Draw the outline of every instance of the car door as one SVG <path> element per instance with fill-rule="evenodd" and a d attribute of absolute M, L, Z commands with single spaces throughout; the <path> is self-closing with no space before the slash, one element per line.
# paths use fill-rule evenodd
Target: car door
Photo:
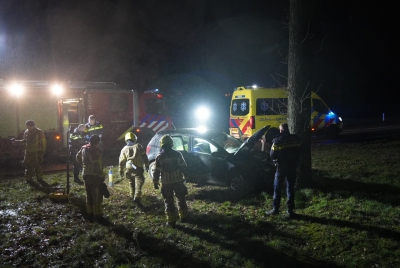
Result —
<path fill-rule="evenodd" d="M 196 169 L 193 168 L 193 162 L 191 157 L 188 152 L 189 150 L 189 143 L 190 137 L 189 135 L 179 134 L 171 134 L 171 138 L 173 139 L 173 149 L 180 152 L 182 155 L 185 161 L 187 166 L 188 172 L 190 174 L 188 178 L 184 178 L 188 181 L 193 182 L 195 178 L 192 174 L 194 174 Z"/>
<path fill-rule="evenodd" d="M 192 180 L 198 182 L 203 182 L 222 185 L 225 185 L 226 181 L 226 176 L 229 166 L 228 162 L 222 157 L 221 158 L 222 154 L 217 153 L 222 150 L 222 148 L 210 141 L 204 138 L 200 137 L 192 136 L 189 142 L 189 148 L 187 157 L 191 174 L 193 176 Z"/>

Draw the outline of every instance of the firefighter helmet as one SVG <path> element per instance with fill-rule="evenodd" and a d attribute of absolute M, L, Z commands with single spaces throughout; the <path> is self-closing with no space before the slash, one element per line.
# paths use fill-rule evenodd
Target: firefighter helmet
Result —
<path fill-rule="evenodd" d="M 166 145 L 172 147 L 173 145 L 173 141 L 171 137 L 172 136 L 166 135 L 164 135 L 160 140 L 160 146 L 163 147 Z"/>
<path fill-rule="evenodd" d="M 125 142 L 128 142 L 126 141 L 131 140 L 132 142 L 136 142 L 137 141 L 137 137 L 134 133 L 130 132 L 128 132 L 125 136 Z"/>

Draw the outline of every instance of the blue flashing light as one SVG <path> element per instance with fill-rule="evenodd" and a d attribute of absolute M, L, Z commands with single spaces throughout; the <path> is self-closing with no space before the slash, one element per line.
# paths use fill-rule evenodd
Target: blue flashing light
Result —
<path fill-rule="evenodd" d="M 331 111 L 327 114 L 330 116 L 334 116 L 335 114 Z"/>
<path fill-rule="evenodd" d="M 144 93 L 155 93 L 159 92 L 159 89 L 157 88 L 155 89 L 153 89 L 144 91 Z"/>

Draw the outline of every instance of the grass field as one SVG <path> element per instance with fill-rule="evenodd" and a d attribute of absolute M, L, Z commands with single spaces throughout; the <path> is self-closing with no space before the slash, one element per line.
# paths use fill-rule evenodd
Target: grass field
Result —
<path fill-rule="evenodd" d="M 126 180 L 115 184 L 110 191 L 112 196 L 104 201 L 104 211 L 108 222 L 100 224 L 87 221 L 85 217 L 85 187 L 72 183 L 70 203 L 53 203 L 48 198 L 48 190 L 42 186 L 26 184 L 23 177 L 3 177 L 0 181 L 0 267 L 7 267 L 317 267 L 400 267 L 400 142 L 382 142 L 312 146 L 313 187 L 296 191 L 297 219 L 286 218 L 283 206 L 281 215 L 270 217 L 264 216 L 265 211 L 271 209 L 272 193 L 264 191 L 239 198 L 230 188 L 188 184 L 189 192 L 187 198 L 191 216 L 187 223 L 179 223 L 175 229 L 165 227 L 164 207 L 159 190 L 154 190 L 150 178 L 146 178 L 143 201 L 145 209 L 139 209 L 129 198 Z M 65 186 L 66 173 L 46 174 L 45 181 L 52 186 Z"/>

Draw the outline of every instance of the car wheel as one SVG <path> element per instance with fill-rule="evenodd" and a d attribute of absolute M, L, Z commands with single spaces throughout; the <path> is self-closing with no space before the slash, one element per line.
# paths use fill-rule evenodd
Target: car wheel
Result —
<path fill-rule="evenodd" d="M 230 180 L 230 185 L 231 189 L 236 190 L 240 189 L 242 188 L 244 184 L 244 180 L 242 175 L 237 171 L 235 170 L 231 170 L 228 176 L 228 177 Z"/>
<path fill-rule="evenodd" d="M 328 127 L 327 132 L 327 137 L 330 139 L 336 139 L 338 137 L 339 133 L 339 127 L 335 124 L 336 125 L 332 125 Z"/>
<path fill-rule="evenodd" d="M 148 173 L 151 179 L 155 179 L 153 177 L 153 175 L 155 168 L 155 162 L 151 162 L 153 163 L 150 163 Z"/>

